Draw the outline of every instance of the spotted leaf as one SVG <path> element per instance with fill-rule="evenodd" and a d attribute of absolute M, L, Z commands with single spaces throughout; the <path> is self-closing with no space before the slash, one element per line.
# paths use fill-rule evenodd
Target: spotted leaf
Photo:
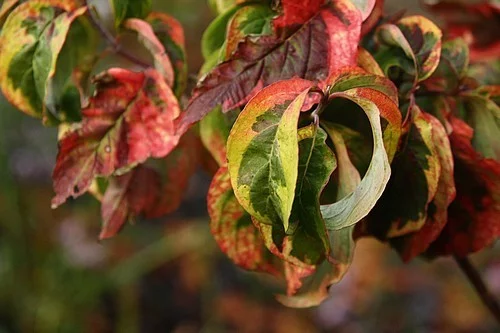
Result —
<path fill-rule="evenodd" d="M 178 102 L 170 89 L 159 73 L 152 69 L 139 73 L 121 69 L 111 69 L 95 77 L 96 93 L 91 99 L 89 106 L 83 110 L 83 120 L 79 127 L 66 133 L 59 141 L 59 151 L 53 176 L 56 195 L 51 203 L 55 207 L 61 204 L 70 196 L 77 197 L 85 193 L 96 176 L 108 176 L 122 173 L 151 157 L 161 158 L 171 152 L 178 143 L 179 137 L 175 134 L 174 121 L 180 112 Z"/>

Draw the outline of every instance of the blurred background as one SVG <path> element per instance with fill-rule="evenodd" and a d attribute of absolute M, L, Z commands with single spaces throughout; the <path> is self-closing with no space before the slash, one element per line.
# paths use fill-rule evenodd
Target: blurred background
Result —
<path fill-rule="evenodd" d="M 134 225 L 128 225 L 118 237 L 102 243 L 97 241 L 100 225 L 99 203 L 89 195 L 69 202 L 57 210 L 51 210 L 50 202 L 52 195 L 51 173 L 57 151 L 57 133 L 55 128 L 44 128 L 39 122 L 16 111 L 0 96 L 0 333 L 31 332 L 153 333 L 168 332 L 346 332 L 500 332 L 469 284 L 451 259 L 440 259 L 430 263 L 419 260 L 405 266 L 388 247 L 373 240 L 362 240 L 357 247 L 353 265 L 345 278 L 331 289 L 331 298 L 318 308 L 305 310 L 287 309 L 275 301 L 273 295 L 279 289 L 275 282 L 264 276 L 244 272 L 227 260 L 217 247 L 209 232 L 206 211 L 205 194 L 211 178 L 202 170 L 193 178 L 181 208 L 169 217 L 153 221 L 137 220 Z M 184 23 L 191 74 L 195 74 L 203 62 L 199 47 L 200 35 L 213 17 L 204 0 L 156 0 L 154 9 L 167 11 Z M 495 294 L 500 298 L 500 245 L 471 257 Z M 388 12 L 395 12 L 403 7 L 411 13 L 419 10 L 417 1 L 388 1 Z"/>

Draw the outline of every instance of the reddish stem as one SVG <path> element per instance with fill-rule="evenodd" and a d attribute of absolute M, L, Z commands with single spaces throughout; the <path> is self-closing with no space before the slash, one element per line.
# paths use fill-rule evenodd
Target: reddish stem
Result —
<path fill-rule="evenodd" d="M 495 297 L 488 288 L 476 268 L 475 268 L 467 257 L 462 257 L 454 256 L 455 260 L 460 268 L 464 273 L 467 277 L 470 283 L 472 284 L 480 298 L 484 304 L 489 310 L 498 323 L 500 324 L 500 306 L 498 302 Z"/>

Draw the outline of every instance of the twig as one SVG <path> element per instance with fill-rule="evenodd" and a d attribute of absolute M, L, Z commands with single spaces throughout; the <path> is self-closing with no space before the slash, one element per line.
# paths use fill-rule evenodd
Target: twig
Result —
<path fill-rule="evenodd" d="M 85 4 L 88 8 L 88 15 L 93 26 L 98 30 L 101 35 L 108 43 L 115 53 L 132 62 L 135 64 L 144 68 L 150 67 L 150 65 L 140 59 L 139 58 L 123 49 L 116 39 L 103 25 L 94 14 L 94 6 L 89 3 L 89 0 L 85 0 Z"/>
<path fill-rule="evenodd" d="M 484 304 L 489 310 L 494 317 L 500 325 L 500 306 L 498 302 L 495 298 L 493 294 L 489 291 L 485 283 L 476 268 L 472 264 L 467 257 L 462 257 L 454 256 L 455 260 L 460 268 L 464 273 L 468 279 L 475 289 Z"/>

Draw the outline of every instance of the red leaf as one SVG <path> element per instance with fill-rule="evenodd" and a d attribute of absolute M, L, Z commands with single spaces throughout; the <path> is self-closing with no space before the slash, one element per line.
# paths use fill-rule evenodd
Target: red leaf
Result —
<path fill-rule="evenodd" d="M 448 212 L 448 222 L 438 239 L 431 246 L 429 254 L 433 256 L 454 254 L 460 256 L 465 256 L 472 252 L 478 251 L 489 245 L 500 236 L 500 163 L 492 159 L 486 159 L 473 149 L 471 142 L 473 135 L 473 130 L 464 122 L 456 118 L 452 118 L 451 123 L 453 130 L 450 136 L 450 141 L 454 157 L 455 169 L 455 179 L 457 191 L 456 199 L 450 206 Z"/>
<path fill-rule="evenodd" d="M 274 82 L 295 77 L 299 77 L 314 81 L 321 81 L 327 78 L 330 73 L 344 66 L 351 66 L 356 64 L 357 49 L 360 33 L 361 19 L 359 11 L 349 1 L 341 0 L 324 7 L 315 15 L 288 38 L 283 40 L 275 36 L 262 36 L 258 38 L 247 37 L 238 47 L 229 60 L 218 65 L 204 78 L 195 90 L 185 112 L 180 119 L 180 132 L 184 131 L 192 124 L 199 120 L 216 106 L 221 105 L 223 113 L 246 103 L 257 91 Z"/>
<path fill-rule="evenodd" d="M 274 274 L 279 274 L 279 270 L 272 261 L 257 228 L 253 225 L 250 217 L 239 203 L 234 195 L 227 167 L 221 167 L 214 177 L 210 186 L 207 197 L 208 212 L 211 219 L 210 227 L 215 239 L 221 250 L 236 264 L 244 269 L 264 271 Z"/>
<path fill-rule="evenodd" d="M 53 177 L 56 195 L 52 201 L 52 206 L 57 207 L 69 197 L 77 197 L 86 192 L 95 176 L 110 176 L 118 171 L 122 172 L 144 161 L 149 157 L 162 158 L 173 150 L 178 142 L 179 136 L 175 134 L 174 121 L 180 113 L 179 105 L 171 90 L 158 72 L 150 69 L 142 73 L 137 73 L 122 69 L 111 69 L 96 77 L 97 90 L 88 107 L 82 110 L 83 120 L 80 127 L 67 133 L 60 141 L 58 155 Z"/>
<path fill-rule="evenodd" d="M 189 181 L 196 171 L 199 163 L 199 157 L 201 149 L 201 143 L 198 137 L 189 131 L 180 141 L 176 149 L 169 154 L 163 161 L 164 165 L 164 175 L 163 186 L 156 203 L 154 207 L 146 212 L 146 216 L 150 218 L 159 217 L 170 213 L 176 210 L 180 205 L 189 184 Z"/>
<path fill-rule="evenodd" d="M 131 218 L 145 212 L 154 205 L 159 194 L 160 188 L 160 177 L 154 170 L 141 166 L 139 166 L 127 174 L 111 179 L 101 203 L 101 213 L 103 221 L 103 225 L 99 238 L 101 240 L 110 238 L 117 234 L 127 219 Z"/>
<path fill-rule="evenodd" d="M 325 0 L 304 0 L 300 1 L 292 0 L 282 0 L 281 3 L 282 10 L 282 14 L 273 21 L 273 24 L 276 31 L 280 31 L 291 27 L 295 27 L 303 24 L 316 14 L 320 9 L 320 8 L 325 2 Z"/>

